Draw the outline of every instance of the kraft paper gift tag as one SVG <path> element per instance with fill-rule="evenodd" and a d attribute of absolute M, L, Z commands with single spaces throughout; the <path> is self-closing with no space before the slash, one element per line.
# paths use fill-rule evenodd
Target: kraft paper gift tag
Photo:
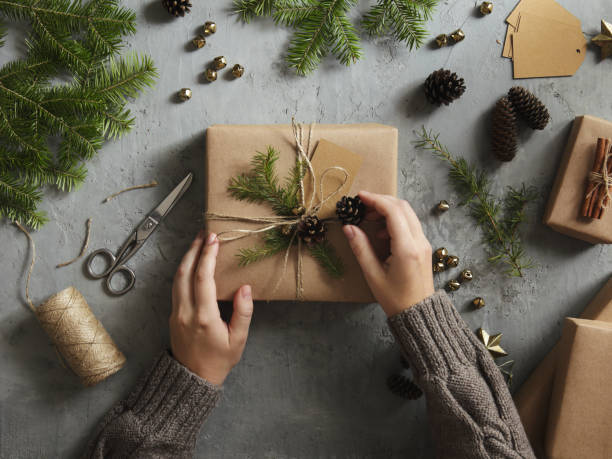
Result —
<path fill-rule="evenodd" d="M 587 43 L 580 29 L 561 22 L 543 18 L 527 13 L 520 13 L 517 30 L 512 36 L 512 42 L 514 69 L 514 78 L 550 77 L 557 76 L 571 76 L 578 70 L 585 58 Z"/>
<path fill-rule="evenodd" d="M 311 163 L 316 176 L 316 188 L 314 203 L 316 205 L 332 193 L 335 194 L 323 204 L 318 214 L 319 219 L 335 218 L 336 203 L 340 198 L 348 193 L 363 161 L 362 157 L 345 148 L 321 138 L 311 160 Z M 312 192 L 312 180 L 309 171 L 304 178 L 304 188 L 307 204 Z M 348 174 L 345 182 L 345 174 L 339 169 L 330 169 L 338 166 L 342 167 Z M 321 182 L 323 172 L 326 175 Z"/>

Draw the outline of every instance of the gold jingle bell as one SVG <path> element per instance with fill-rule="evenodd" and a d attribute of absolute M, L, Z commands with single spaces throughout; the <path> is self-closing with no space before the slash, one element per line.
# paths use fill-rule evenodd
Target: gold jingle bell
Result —
<path fill-rule="evenodd" d="M 293 225 L 283 225 L 281 229 L 281 233 L 286 236 L 292 233 Z"/>
<path fill-rule="evenodd" d="M 472 305 L 477 309 L 480 309 L 484 307 L 485 307 L 485 302 L 483 298 L 481 297 L 477 297 L 472 301 Z"/>
<path fill-rule="evenodd" d="M 447 46 L 448 42 L 448 36 L 445 34 L 439 34 L 435 39 L 435 41 L 437 45 L 439 48 Z"/>
<path fill-rule="evenodd" d="M 216 31 L 216 23 L 211 21 L 207 21 L 204 25 L 203 30 L 204 35 L 207 36 L 214 34 Z"/>
<path fill-rule="evenodd" d="M 192 90 L 188 88 L 183 88 L 179 91 L 178 96 L 181 101 L 185 101 L 189 100 L 192 96 Z"/>
<path fill-rule="evenodd" d="M 480 6 L 480 11 L 482 15 L 488 15 L 492 13 L 493 9 L 493 3 L 488 1 L 484 1 Z"/>
<path fill-rule="evenodd" d="M 449 203 L 445 200 L 442 200 L 437 204 L 436 209 L 439 212 L 445 212 L 450 209 L 450 207 Z"/>
<path fill-rule="evenodd" d="M 434 256 L 436 260 L 441 261 L 448 255 L 448 252 L 446 248 L 442 247 L 440 248 L 439 248 L 434 252 Z"/>
<path fill-rule="evenodd" d="M 214 58 L 213 63 L 213 68 L 216 70 L 220 70 L 226 67 L 227 66 L 227 62 L 224 56 L 219 56 Z"/>
<path fill-rule="evenodd" d="M 448 282 L 447 285 L 448 290 L 452 291 L 456 291 L 457 290 L 461 287 L 461 283 L 459 281 L 455 280 L 452 280 Z"/>
<path fill-rule="evenodd" d="M 217 73 L 214 69 L 210 68 L 208 68 L 205 73 L 205 75 L 206 79 L 210 82 L 214 82 L 217 78 Z"/>
<path fill-rule="evenodd" d="M 199 35 L 193 39 L 192 42 L 195 47 L 199 49 L 205 46 L 206 44 L 206 40 L 204 36 L 203 35 Z"/>
<path fill-rule="evenodd" d="M 438 261 L 433 264 L 433 272 L 437 273 L 442 272 L 446 270 L 446 266 L 443 261 Z"/>
<path fill-rule="evenodd" d="M 447 267 L 452 268 L 457 267 L 459 263 L 459 259 L 458 257 L 453 255 L 449 255 L 446 259 L 446 263 Z"/>
<path fill-rule="evenodd" d="M 461 41 L 465 38 L 465 34 L 464 33 L 461 29 L 457 29 L 457 30 L 450 34 L 450 36 L 453 40 L 456 43 Z"/>
<path fill-rule="evenodd" d="M 244 68 L 243 66 L 239 64 L 235 64 L 232 69 L 232 73 L 235 78 L 239 78 L 243 76 L 244 72 Z"/>
<path fill-rule="evenodd" d="M 471 271 L 467 269 L 464 269 L 460 274 L 459 281 L 462 282 L 468 282 L 472 280 L 473 279 L 473 275 Z"/>

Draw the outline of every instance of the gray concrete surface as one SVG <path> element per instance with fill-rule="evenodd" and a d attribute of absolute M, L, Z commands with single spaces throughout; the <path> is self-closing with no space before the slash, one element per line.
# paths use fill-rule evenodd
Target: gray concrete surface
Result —
<path fill-rule="evenodd" d="M 129 48 L 152 55 L 161 73 L 158 84 L 131 105 L 137 120 L 134 131 L 119 141 L 108 143 L 88 165 L 88 180 L 78 192 L 66 194 L 49 190 L 43 206 L 52 221 L 34 235 L 39 257 L 33 276 L 32 293 L 37 302 L 71 284 L 78 287 L 129 360 L 126 368 L 95 388 L 85 389 L 60 365 L 49 342 L 26 307 L 23 294 L 28 255 L 25 238 L 14 226 L 1 222 L 0 335 L 0 458 L 76 458 L 95 424 L 115 401 L 127 394 L 139 374 L 167 344 L 171 281 L 179 259 L 202 223 L 204 138 L 206 126 L 216 123 L 282 123 L 293 117 L 320 122 L 382 122 L 400 128 L 399 179 L 401 196 L 411 201 L 434 246 L 445 246 L 474 272 L 475 280 L 452 296 L 469 325 L 504 334 L 502 345 L 516 361 L 515 378 L 517 388 L 558 337 L 563 316 L 578 313 L 612 273 L 611 248 L 591 245 L 557 234 L 540 223 L 544 206 L 574 115 L 586 113 L 612 119 L 609 81 L 612 59 L 600 63 L 598 49 L 589 48 L 583 67 L 572 77 L 520 81 L 547 103 L 553 120 L 543 132 L 524 132 L 517 160 L 500 167 L 489 158 L 487 124 L 494 102 L 513 84 L 510 61 L 499 57 L 505 31 L 504 19 L 516 1 L 496 1 L 493 15 L 481 19 L 475 12 L 475 1 L 442 1 L 429 28 L 432 35 L 462 27 L 468 37 L 459 45 L 439 50 L 426 46 L 415 53 L 384 39 L 363 41 L 365 59 L 347 69 L 328 58 L 310 78 L 298 78 L 286 70 L 282 59 L 289 33 L 265 20 L 244 26 L 228 15 L 229 1 L 195 2 L 191 16 L 170 22 L 156 0 L 124 2 L 138 12 L 138 33 L 129 39 Z M 377 304 L 258 303 L 244 359 L 227 379 L 224 398 L 202 429 L 197 446 L 197 458 L 345 458 L 430 457 L 434 448 L 428 433 L 424 402 L 406 403 L 387 392 L 384 378 L 398 366 L 398 352 Z M 524 181 L 539 186 L 543 195 L 529 213 L 530 221 L 524 231 L 527 250 L 540 264 L 523 279 L 508 279 L 487 264 L 480 236 L 463 210 L 455 207 L 440 218 L 429 211 L 439 198 L 457 202 L 447 183 L 445 167 L 426 153 L 414 151 L 412 131 L 423 124 L 439 132 L 452 150 L 488 168 L 498 189 Z M 105 294 L 101 282 L 85 278 L 80 263 L 58 270 L 54 266 L 79 251 L 87 217 L 93 217 L 91 248 L 119 246 L 135 223 L 190 169 L 196 174 L 193 186 L 158 233 L 130 263 L 138 274 L 135 290 L 118 299 Z M 433 110 L 425 102 L 419 86 L 431 71 L 443 66 L 457 71 L 467 80 L 468 92 L 450 107 Z M 243 80 L 202 84 L 202 74 L 208 61 L 220 54 L 248 69 Z M 600 18 L 610 12 L 608 1 L 560 0 L 581 19 L 587 36 L 598 33 Z M 198 28 L 208 18 L 217 21 L 218 31 L 203 50 L 191 51 L 188 45 Z M 160 187 L 126 194 L 106 205 L 100 201 L 111 192 L 155 178 Z M 12 27 L 9 44 L 0 50 L 1 63 L 20 53 L 23 26 Z M 183 104 L 174 103 L 175 91 L 186 86 L 193 88 L 193 100 Z M 477 312 L 469 309 L 469 301 L 480 294 L 489 306 Z"/>

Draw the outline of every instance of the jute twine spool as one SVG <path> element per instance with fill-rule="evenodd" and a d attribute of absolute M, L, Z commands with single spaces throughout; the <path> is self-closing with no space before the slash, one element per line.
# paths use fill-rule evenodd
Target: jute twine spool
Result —
<path fill-rule="evenodd" d="M 122 352 L 118 349 L 110 336 L 101 323 L 94 315 L 82 294 L 76 288 L 71 286 L 52 296 L 39 306 L 35 307 L 29 296 L 29 283 L 35 260 L 35 247 L 34 242 L 26 229 L 17 223 L 15 224 L 25 233 L 32 247 L 32 258 L 26 282 L 26 297 L 29 306 L 52 341 L 61 357 L 78 377 L 84 386 L 93 386 L 116 372 L 124 366 L 126 359 Z"/>

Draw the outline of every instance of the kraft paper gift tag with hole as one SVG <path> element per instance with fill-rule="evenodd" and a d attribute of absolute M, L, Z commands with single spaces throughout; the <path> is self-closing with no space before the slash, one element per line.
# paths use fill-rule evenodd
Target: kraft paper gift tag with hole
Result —
<path fill-rule="evenodd" d="M 519 17 L 519 21 L 516 33 L 512 37 L 512 41 L 514 68 L 514 78 L 550 77 L 559 76 L 571 76 L 576 72 L 583 62 L 586 54 L 587 42 L 580 29 L 561 22 L 543 18 L 527 13 L 522 13 Z"/>
<path fill-rule="evenodd" d="M 320 200 L 324 199 L 341 186 L 339 190 L 328 200 L 322 206 L 318 214 L 319 219 L 335 218 L 336 203 L 340 198 L 348 193 L 351 188 L 353 181 L 361 166 L 363 158 L 349 150 L 324 139 L 321 139 L 313 155 L 311 162 L 316 178 L 316 193 L 313 205 L 319 204 Z M 304 178 L 304 186 L 306 205 L 308 205 L 312 190 L 312 180 L 308 171 Z M 335 169 L 330 169 L 325 175 L 323 184 L 321 181 L 322 174 L 327 170 L 334 167 L 342 167 L 347 171 L 348 175 L 345 183 L 341 185 L 345 179 L 345 175 L 342 171 Z M 323 192 L 321 196 L 321 185 Z"/>

